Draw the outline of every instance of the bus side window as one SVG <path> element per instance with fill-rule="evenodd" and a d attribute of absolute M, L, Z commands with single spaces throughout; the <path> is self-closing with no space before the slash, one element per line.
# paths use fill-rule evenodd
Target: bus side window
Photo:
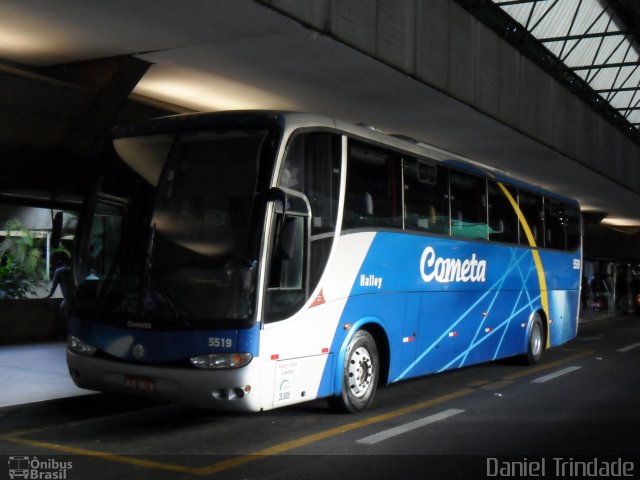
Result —
<path fill-rule="evenodd" d="M 545 198 L 545 223 L 546 231 L 545 246 L 548 248 L 553 248 L 561 250 L 575 250 L 579 245 L 579 236 L 580 232 L 579 213 L 578 209 L 562 203 L 555 199 Z"/>
<path fill-rule="evenodd" d="M 452 218 L 451 231 L 452 235 L 466 238 L 487 239 L 488 236 L 486 197 L 486 179 L 477 176 L 457 171 L 451 171 L 450 179 L 451 205 Z"/>
<path fill-rule="evenodd" d="M 449 209 L 448 192 L 449 186 L 448 171 L 446 167 L 425 164 L 425 160 L 416 158 L 405 158 L 403 162 L 405 225 L 405 229 L 449 235 Z"/>
<path fill-rule="evenodd" d="M 566 249 L 570 251 L 578 249 L 581 243 L 581 226 L 580 211 L 579 207 L 570 205 L 565 205 L 565 213 L 567 217 L 567 242 Z"/>
<path fill-rule="evenodd" d="M 397 153 L 354 140 L 349 140 L 349 147 L 346 195 L 343 225 L 344 229 L 353 228 L 402 228 L 401 158 Z"/>
<path fill-rule="evenodd" d="M 338 211 L 341 160 L 340 155 L 341 139 L 339 135 L 322 132 L 311 132 L 296 134 L 288 145 L 283 166 L 278 181 L 278 186 L 292 189 L 305 194 L 310 202 L 313 217 L 312 226 L 312 235 L 334 232 L 336 227 L 336 222 Z"/>
<path fill-rule="evenodd" d="M 568 220 L 565 216 L 563 205 L 561 205 L 559 201 L 553 199 L 545 198 L 545 247 L 562 250 L 566 248 L 566 231 Z"/>
<path fill-rule="evenodd" d="M 541 247 L 545 247 L 544 228 L 544 219 L 543 198 L 537 195 L 525 191 L 519 190 L 518 195 L 518 201 L 519 207 L 525 218 L 536 246 Z M 520 225 L 519 241 L 520 245 L 525 245 L 529 246 L 529 240 L 523 225 Z"/>
<path fill-rule="evenodd" d="M 489 219 L 489 240 L 494 241 L 516 244 L 518 243 L 518 220 L 517 215 L 511 203 L 500 187 L 493 181 L 488 181 L 488 197 L 489 201 L 488 205 Z M 517 199 L 517 194 L 515 190 L 506 186 L 512 197 Z"/>

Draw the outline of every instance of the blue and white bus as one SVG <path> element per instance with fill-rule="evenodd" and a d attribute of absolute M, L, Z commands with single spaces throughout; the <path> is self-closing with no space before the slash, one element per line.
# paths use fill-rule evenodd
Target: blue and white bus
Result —
<path fill-rule="evenodd" d="M 78 386 L 93 390 L 126 393 L 220 409 L 261 411 L 323 397 L 342 410 L 353 412 L 368 408 L 378 385 L 506 357 L 521 356 L 527 363 L 537 363 L 545 349 L 565 343 L 576 336 L 582 259 L 580 209 L 575 201 L 526 184 L 433 147 L 322 116 L 292 113 L 244 111 L 173 116 L 141 123 L 119 130 L 113 143 L 120 160 L 114 159 L 86 204 L 76 239 L 75 292 L 67 357 L 70 373 Z"/>

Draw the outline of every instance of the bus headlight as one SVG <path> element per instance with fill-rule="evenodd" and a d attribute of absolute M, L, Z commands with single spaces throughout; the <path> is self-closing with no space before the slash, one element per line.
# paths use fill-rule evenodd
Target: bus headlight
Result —
<path fill-rule="evenodd" d="M 79 338 L 74 336 L 70 336 L 68 341 L 68 345 L 69 349 L 77 353 L 88 355 L 93 355 L 97 352 L 97 347 L 86 342 Z"/>
<path fill-rule="evenodd" d="M 216 369 L 239 368 L 248 364 L 252 359 L 252 354 L 248 353 L 231 353 L 227 354 L 208 354 L 190 358 L 191 363 L 197 368 L 206 369 Z"/>

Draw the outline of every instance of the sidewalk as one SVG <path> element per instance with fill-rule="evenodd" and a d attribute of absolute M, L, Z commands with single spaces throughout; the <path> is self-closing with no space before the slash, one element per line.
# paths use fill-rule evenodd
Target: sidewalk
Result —
<path fill-rule="evenodd" d="M 622 312 L 598 311 L 597 310 L 581 309 L 579 319 L 579 324 L 583 324 L 595 322 L 605 320 L 624 315 Z"/>
<path fill-rule="evenodd" d="M 43 343 L 11 346 L 0 346 L 0 407 L 29 403 L 61 398 L 90 394 L 91 392 L 77 388 L 68 374 L 65 357 L 66 347 L 66 342 Z"/>

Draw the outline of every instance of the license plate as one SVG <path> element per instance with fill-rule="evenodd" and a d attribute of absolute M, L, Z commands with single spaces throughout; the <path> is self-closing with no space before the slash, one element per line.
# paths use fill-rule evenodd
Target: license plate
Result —
<path fill-rule="evenodd" d="M 129 376 L 125 376 L 124 381 L 125 387 L 137 390 L 148 391 L 156 391 L 156 384 L 154 379 L 142 377 Z"/>

